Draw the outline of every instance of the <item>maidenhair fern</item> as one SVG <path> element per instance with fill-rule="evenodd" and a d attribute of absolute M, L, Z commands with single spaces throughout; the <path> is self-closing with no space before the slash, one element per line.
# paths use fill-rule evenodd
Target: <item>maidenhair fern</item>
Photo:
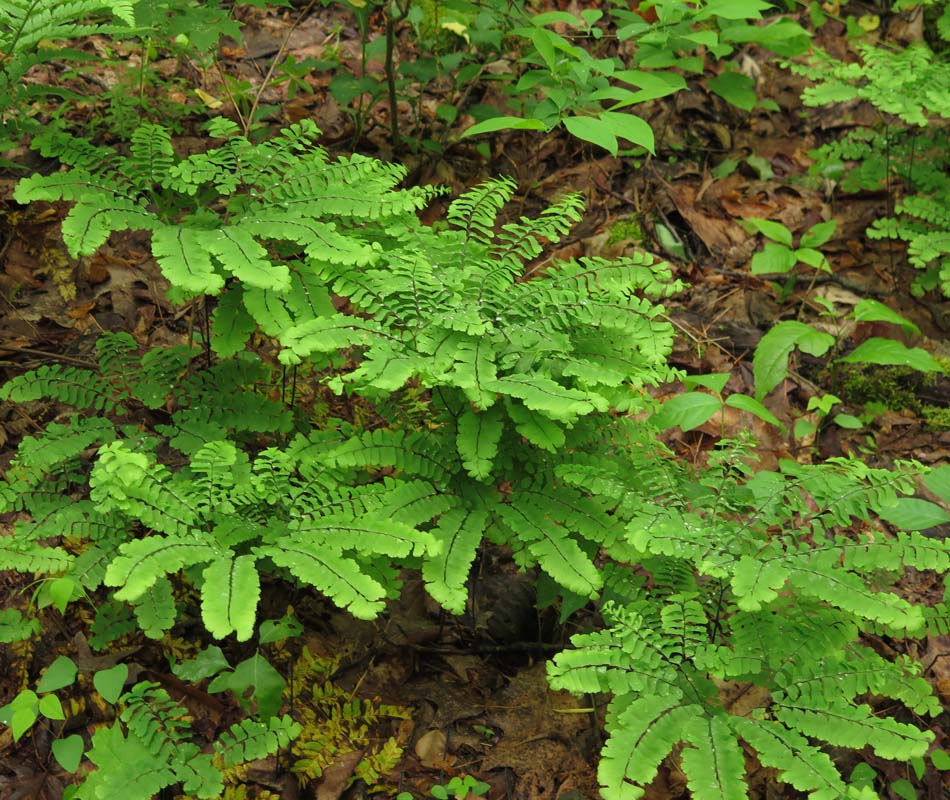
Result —
<path fill-rule="evenodd" d="M 872 189 L 900 190 L 904 197 L 893 205 L 894 215 L 877 219 L 868 230 L 869 237 L 905 240 L 908 244 L 908 262 L 923 273 L 914 286 L 918 292 L 937 288 L 950 297 L 950 179 L 947 175 L 948 158 L 946 122 L 950 117 L 950 61 L 921 42 L 898 51 L 872 45 L 859 45 L 862 62 L 844 64 L 816 49 L 812 65 L 793 67 L 817 82 L 802 93 L 805 104 L 814 106 L 861 99 L 870 103 L 883 114 L 895 116 L 900 124 L 891 128 L 886 116 L 880 129 L 859 128 L 814 152 L 817 159 L 813 172 L 838 179 L 845 190 Z M 940 29 L 941 37 L 950 42 L 950 30 L 945 23 Z"/>
<path fill-rule="evenodd" d="M 28 117 L 28 108 L 34 98 L 43 94 L 46 88 L 25 79 L 32 68 L 64 56 L 61 49 L 48 47 L 50 42 L 66 41 L 122 29 L 130 32 L 135 26 L 134 10 L 137 0 L 121 0 L 109 2 L 102 0 L 0 0 L 0 135 L 11 138 L 0 139 L 0 149 L 7 150 L 24 130 L 31 131 L 39 126 Z M 69 57 L 75 59 L 79 54 L 73 50 Z"/>
<path fill-rule="evenodd" d="M 658 301 L 678 287 L 668 266 L 642 254 L 619 260 L 539 261 L 579 216 L 580 201 L 568 195 L 534 218 L 501 219 L 514 186 L 503 179 L 478 186 L 451 204 L 446 228 L 424 227 L 408 212 L 425 194 L 392 190 L 397 174 L 363 161 L 325 162 L 301 127 L 264 146 L 239 145 L 170 166 L 161 144 L 126 175 L 182 188 L 181 164 L 189 163 L 197 198 L 210 186 L 236 189 L 232 157 L 254 150 L 244 178 L 251 189 L 233 208 L 228 226 L 266 195 L 276 218 L 306 206 L 304 230 L 316 231 L 317 206 L 328 220 L 325 230 L 363 248 L 370 258 L 332 258 L 299 239 L 291 261 L 281 261 L 282 247 L 262 254 L 265 228 L 249 226 L 253 263 L 220 254 L 188 275 L 218 276 L 193 291 L 221 291 L 215 325 L 221 352 L 240 349 L 255 320 L 275 338 L 285 365 L 308 361 L 331 389 L 377 403 L 372 427 L 330 418 L 312 428 L 259 390 L 273 379 L 258 359 L 244 352 L 200 369 L 188 347 L 140 355 L 128 335 L 106 335 L 99 348 L 100 369 L 61 387 L 48 371 L 15 378 L 0 395 L 28 400 L 47 394 L 87 412 L 26 441 L 0 486 L 3 509 L 24 511 L 0 553 L 0 567 L 43 573 L 72 599 L 104 586 L 113 592 L 96 622 L 103 641 L 125 629 L 132 615 L 147 636 L 161 636 L 177 621 L 176 584 L 195 586 L 205 627 L 213 637 L 251 637 L 264 578 L 276 577 L 314 588 L 358 617 L 373 618 L 399 590 L 401 569 L 420 569 L 429 593 L 451 613 L 465 610 L 470 568 L 484 540 L 507 547 L 520 567 L 539 567 L 571 602 L 599 601 L 609 627 L 581 637 L 551 665 L 551 682 L 564 689 L 613 694 L 600 776 L 606 800 L 637 798 L 667 754 L 676 753 L 696 799 L 746 797 L 745 746 L 790 784 L 821 799 L 848 796 L 848 789 L 822 745 L 873 749 L 881 757 L 902 760 L 924 753 L 931 738 L 914 726 L 872 714 L 866 696 L 885 695 L 921 715 L 938 709 L 914 663 L 883 658 L 860 641 L 865 630 L 900 636 L 947 629 L 939 609 L 921 610 L 893 589 L 903 569 L 947 571 L 950 548 L 911 531 L 890 538 L 873 525 L 914 487 L 913 469 L 877 470 L 844 458 L 813 467 L 782 461 L 777 471 L 752 471 L 749 448 L 736 444 L 696 472 L 674 461 L 644 418 L 653 405 L 645 388 L 669 379 L 672 330 Z M 181 757 L 156 770 L 154 787 L 180 781 L 188 792 L 210 791 L 212 776 L 201 757 L 176 746 Z M 224 224 L 224 218 L 187 217 L 161 224 L 181 232 L 182 253 Z M 97 758 L 121 751 L 152 718 L 133 716 L 97 741 Z M 384 200 L 361 209 L 335 177 L 367 181 Z M 257 276 L 298 275 L 301 289 L 257 286 Z M 145 408 L 163 412 L 148 429 L 130 424 Z M 321 164 L 311 175 L 299 166 L 303 156 Z M 320 304 L 331 292 L 349 303 Z"/>
<path fill-rule="evenodd" d="M 860 640 L 861 631 L 885 631 L 895 636 L 914 635 L 941 627 L 887 586 L 905 566 L 944 573 L 950 566 L 950 546 L 912 532 L 892 537 L 867 529 L 876 509 L 886 509 L 914 486 L 909 473 L 870 469 L 859 461 L 840 459 L 812 467 L 784 461 L 778 471 L 747 472 L 743 447 L 722 453 L 710 470 L 697 476 L 667 460 L 663 473 L 636 474 L 622 459 L 564 465 L 559 472 L 569 484 L 596 485 L 614 501 L 613 516 L 623 517 L 625 529 L 614 551 L 645 569 L 650 584 L 630 572 L 625 581 L 614 578 L 605 591 L 605 630 L 573 637 L 574 649 L 559 654 L 548 668 L 553 686 L 577 692 L 605 692 L 614 695 L 607 716 L 608 738 L 598 772 L 605 800 L 626 800 L 642 796 L 663 758 L 682 747 L 680 758 L 693 798 L 746 798 L 744 747 L 750 747 L 762 765 L 776 769 L 780 779 L 813 798 L 877 797 L 850 789 L 821 745 L 873 750 L 879 757 L 903 761 L 926 753 L 933 734 L 877 714 L 867 703 L 868 696 L 885 696 L 903 704 L 916 715 L 939 714 L 941 707 L 915 661 L 887 659 Z"/>
<path fill-rule="evenodd" d="M 55 130 L 34 138 L 34 144 L 45 156 L 59 159 L 68 169 L 51 175 L 34 175 L 18 183 L 15 195 L 20 202 L 61 199 L 74 202 L 61 228 L 66 245 L 73 256 L 93 254 L 115 230 L 133 229 L 151 231 L 152 251 L 178 298 L 220 294 L 228 282 L 244 287 L 242 307 L 234 305 L 235 295 L 224 296 L 214 322 L 213 343 L 219 353 L 229 355 L 242 349 L 255 321 L 269 335 L 333 310 L 325 287 L 314 275 L 322 264 L 361 266 L 380 261 L 379 238 L 386 227 L 402 225 L 438 191 L 434 188 L 396 189 L 406 169 L 357 155 L 334 160 L 314 143 L 320 132 L 309 119 L 288 127 L 272 140 L 255 145 L 238 133 L 237 125 L 220 117 L 209 124 L 210 136 L 224 140 L 221 146 L 181 159 L 175 155 L 168 130 L 156 124 L 143 125 L 133 134 L 127 156 Z M 300 258 L 286 258 L 288 250 Z"/>

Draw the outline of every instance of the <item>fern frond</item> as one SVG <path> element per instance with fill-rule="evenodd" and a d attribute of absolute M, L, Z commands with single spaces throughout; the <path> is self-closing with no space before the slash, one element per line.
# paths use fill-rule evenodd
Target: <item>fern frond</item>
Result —
<path fill-rule="evenodd" d="M 514 424 L 516 431 L 535 446 L 553 453 L 559 452 L 566 440 L 564 429 L 556 422 L 545 415 L 533 413 L 519 402 L 506 397 L 504 402 L 506 409 Z"/>
<path fill-rule="evenodd" d="M 398 481 L 387 477 L 380 482 L 356 487 L 343 487 L 328 491 L 321 496 L 295 495 L 291 514 L 299 518 L 323 516 L 348 515 L 354 518 L 369 514 L 378 519 L 391 519 L 412 527 L 416 527 L 451 509 L 455 502 L 452 497 L 423 480 Z"/>
<path fill-rule="evenodd" d="M 7 541 L 12 538 L 4 536 L 0 542 L 0 570 L 10 570 L 26 573 L 35 572 L 54 575 L 68 570 L 73 562 L 74 556 L 59 547 L 45 547 L 33 542 L 25 542 Z"/>
<path fill-rule="evenodd" d="M 846 795 L 846 787 L 840 775 L 828 755 L 808 742 L 804 737 L 777 722 L 730 716 L 729 723 L 736 732 L 756 750 L 757 757 L 762 764 L 779 770 L 779 779 L 801 791 L 807 791 L 811 800 L 837 800 Z"/>
<path fill-rule="evenodd" d="M 491 259 L 498 265 L 484 276 L 483 281 L 490 284 L 496 276 L 503 280 L 519 275 L 525 264 L 541 254 L 543 247 L 539 240 L 543 239 L 553 244 L 559 242 L 582 217 L 584 202 L 580 195 L 570 194 L 547 208 L 535 219 L 522 218 L 518 223 L 506 223 L 496 237 L 497 244 L 491 248 Z"/>
<path fill-rule="evenodd" d="M 103 412 L 125 413 L 119 404 L 123 394 L 117 391 L 92 371 L 70 366 L 54 364 L 43 366 L 12 379 L 0 387 L 0 400 L 11 400 L 19 402 L 47 399 L 66 404 L 79 409 L 90 409 Z"/>
<path fill-rule="evenodd" d="M 713 714 L 694 719 L 685 727 L 685 738 L 691 746 L 684 749 L 682 756 L 682 766 L 688 777 L 688 784 L 692 797 L 698 800 L 746 800 L 748 796 L 748 786 L 745 780 L 745 765 L 744 754 L 729 724 L 725 714 Z"/>
<path fill-rule="evenodd" d="M 938 714 L 941 706 L 927 681 L 919 677 L 920 665 L 907 659 L 896 662 L 886 660 L 868 648 L 852 645 L 847 651 L 847 658 L 835 658 L 832 652 L 815 659 L 813 651 L 808 651 L 806 657 L 784 665 L 776 674 L 776 683 L 790 700 L 816 706 L 871 694 L 893 698 L 902 702 L 917 714 Z"/>
<path fill-rule="evenodd" d="M 339 607 L 344 608 L 360 619 L 374 619 L 384 607 L 385 587 L 360 569 L 356 561 L 324 543 L 314 543 L 306 537 L 295 537 L 283 541 L 278 545 L 252 548 L 257 557 L 268 557 L 277 565 L 287 568 L 294 576 L 330 597 Z"/>
<path fill-rule="evenodd" d="M 476 187 L 465 192 L 451 203 L 446 214 L 448 222 L 464 232 L 465 238 L 487 247 L 494 240 L 496 219 L 500 211 L 511 198 L 517 186 L 515 180 L 504 177 L 484 182 Z"/>
<path fill-rule="evenodd" d="M 147 637 L 154 639 L 161 639 L 173 626 L 178 616 L 171 583 L 167 578 L 159 577 L 153 584 L 134 600 L 134 613 L 139 627 Z"/>
<path fill-rule="evenodd" d="M 559 584 L 578 595 L 593 598 L 602 584 L 602 578 L 593 563 L 564 528 L 559 526 L 546 516 L 545 510 L 526 498 L 518 498 L 511 505 L 499 508 L 499 516 L 514 535 L 513 540 L 524 542 L 534 561 Z"/>
<path fill-rule="evenodd" d="M 172 535 L 190 535 L 198 519 L 195 509 L 184 499 L 168 488 L 165 469 L 152 464 L 146 454 L 132 451 L 123 440 L 100 447 L 98 459 L 89 478 L 91 490 L 90 495 L 104 512 L 115 510 L 135 517 L 152 529 Z"/>
<path fill-rule="evenodd" d="M 554 420 L 569 423 L 574 422 L 579 416 L 588 414 L 596 410 L 607 411 L 607 401 L 598 394 L 565 387 L 548 377 L 538 374 L 522 374 L 501 377 L 494 380 L 487 381 L 482 385 L 488 390 L 520 399 L 528 409 L 540 412 Z"/>
<path fill-rule="evenodd" d="M 598 778 L 604 800 L 632 800 L 644 795 L 644 787 L 653 780 L 662 761 L 678 742 L 682 741 L 686 730 L 703 715 L 701 706 L 685 704 L 675 696 L 634 697 L 622 695 L 612 700 L 610 708 L 611 734 L 602 751 L 598 771 Z"/>
<path fill-rule="evenodd" d="M 176 161 L 169 131 L 162 126 L 153 124 L 143 124 L 134 131 L 131 137 L 129 158 L 125 160 L 124 171 L 134 184 L 144 189 L 168 183 L 170 170 Z"/>
<path fill-rule="evenodd" d="M 288 714 L 283 717 L 272 717 L 266 723 L 248 719 L 232 725 L 228 730 L 223 732 L 214 743 L 215 754 L 225 768 L 234 766 L 240 763 L 265 758 L 283 748 L 300 735 L 301 726 L 292 720 Z"/>
<path fill-rule="evenodd" d="M 487 513 L 479 510 L 456 508 L 442 515 L 432 532 L 439 543 L 438 552 L 425 560 L 422 570 L 428 592 L 435 600 L 452 613 L 463 614 L 468 595 L 466 586 L 470 570 L 489 522 Z"/>
<path fill-rule="evenodd" d="M 29 479 L 34 485 L 39 477 L 49 472 L 52 468 L 78 456 L 96 442 L 107 443 L 115 438 L 115 427 L 106 420 L 98 417 L 84 418 L 74 414 L 67 424 L 50 423 L 40 435 L 25 437 L 18 448 L 16 457 L 10 466 L 10 476 L 16 480 Z"/>
<path fill-rule="evenodd" d="M 923 756 L 935 736 L 931 731 L 922 731 L 915 727 L 886 717 L 876 717 L 869 706 L 840 703 L 825 704 L 821 707 L 810 707 L 799 702 L 793 703 L 787 700 L 779 703 L 777 712 L 779 721 L 807 735 L 816 737 L 837 745 L 857 749 L 869 745 L 882 758 L 904 761 Z"/>
<path fill-rule="evenodd" d="M 366 554 L 378 554 L 395 558 L 413 555 L 420 556 L 437 552 L 437 543 L 432 534 L 418 530 L 408 525 L 389 519 L 369 515 L 357 518 L 325 516 L 291 521 L 290 529 L 295 532 L 295 540 L 305 539 L 312 543 L 324 542 L 331 548 L 357 551 Z"/>
<path fill-rule="evenodd" d="M 376 430 L 353 437 L 323 457 L 333 464 L 344 467 L 389 466 L 406 473 L 428 479 L 438 484 L 450 473 L 449 465 L 440 452 L 433 452 L 432 440 L 424 434 L 398 431 Z"/>
<path fill-rule="evenodd" d="M 384 335 L 377 324 L 371 321 L 342 315 L 336 315 L 328 317 L 308 320 L 284 332 L 280 342 L 290 351 L 295 361 L 317 352 L 322 353 L 332 352 L 356 345 L 367 345 L 372 343 L 374 336 Z M 283 362 L 289 363 L 291 355 L 285 350 L 280 357 Z"/>
<path fill-rule="evenodd" d="M 479 480 L 484 480 L 490 476 L 504 426 L 504 422 L 499 405 L 480 413 L 470 409 L 465 410 L 458 421 L 456 443 L 463 465 L 470 475 Z"/>
<path fill-rule="evenodd" d="M 203 570 L 202 602 L 201 607 L 203 624 L 213 637 L 220 639 L 235 631 L 237 641 L 247 641 L 253 634 L 260 591 L 260 581 L 254 556 L 244 555 L 238 557 L 227 556 L 214 561 Z"/>
<path fill-rule="evenodd" d="M 152 251 L 162 270 L 164 275 L 172 284 L 188 294 L 200 294 L 217 295 L 224 286 L 225 279 L 211 259 L 209 242 L 215 237 L 216 232 L 179 225 L 155 225 L 152 232 Z"/>
<path fill-rule="evenodd" d="M 136 601 L 161 577 L 178 571 L 184 567 L 215 560 L 222 554 L 217 546 L 192 538 L 188 539 L 158 536 L 152 536 L 147 538 L 126 542 L 119 547 L 122 555 L 111 562 L 106 572 L 105 583 L 110 586 L 122 587 L 113 594 L 117 600 Z"/>

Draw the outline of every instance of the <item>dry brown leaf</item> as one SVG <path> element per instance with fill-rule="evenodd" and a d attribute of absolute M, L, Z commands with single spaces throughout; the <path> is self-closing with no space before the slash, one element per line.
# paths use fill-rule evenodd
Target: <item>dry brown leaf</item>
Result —
<path fill-rule="evenodd" d="M 444 731 L 433 729 L 422 735 L 415 744 L 414 751 L 423 766 L 435 769 L 441 769 L 447 767 L 446 750 L 447 739 Z"/>
<path fill-rule="evenodd" d="M 344 754 L 337 758 L 335 762 L 323 771 L 323 779 L 316 789 L 316 800 L 338 800 L 349 785 L 352 780 L 356 767 L 363 758 L 364 750 Z"/>

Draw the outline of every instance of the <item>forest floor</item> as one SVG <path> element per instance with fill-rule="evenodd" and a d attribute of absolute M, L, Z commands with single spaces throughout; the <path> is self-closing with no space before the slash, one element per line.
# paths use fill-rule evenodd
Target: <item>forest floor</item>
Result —
<path fill-rule="evenodd" d="M 900 245 L 867 239 L 863 230 L 895 202 L 886 191 L 848 195 L 809 175 L 810 151 L 855 124 L 874 122 L 874 110 L 858 105 L 804 111 L 799 98 L 805 82 L 753 48 L 742 57 L 762 99 L 774 100 L 779 111 L 739 112 L 697 82 L 688 90 L 637 109 L 657 131 L 657 156 L 619 159 L 563 133 L 505 132 L 489 136 L 490 155 L 456 134 L 469 120 L 460 117 L 440 154 L 393 153 L 386 101 L 371 109 L 355 142 L 354 117 L 329 94 L 332 70 L 304 76 L 310 91 L 288 96 L 287 84 L 266 88 L 259 101 L 274 108 L 268 121 L 276 127 L 306 117 L 316 120 L 330 148 L 405 162 L 416 183 L 442 183 L 456 192 L 497 174 L 511 175 L 521 187 L 525 213 L 538 209 L 568 189 L 583 193 L 588 214 L 554 256 L 619 256 L 628 248 L 644 248 L 670 260 L 689 287 L 667 304 L 679 334 L 673 363 L 691 374 L 730 373 L 729 391 L 753 393 L 751 356 L 762 334 L 778 319 L 802 319 L 855 343 L 874 335 L 904 336 L 897 326 L 861 322 L 842 329 L 841 317 L 862 298 L 881 299 L 922 331 L 905 342 L 949 358 L 950 302 L 909 293 L 914 274 Z M 291 607 L 307 629 L 301 640 L 322 666 L 307 679 L 324 687 L 315 709 L 327 726 L 322 776 L 303 781 L 279 769 L 275 759 L 256 765 L 248 783 L 286 798 L 349 799 L 367 796 L 367 781 L 352 779 L 392 736 L 404 751 L 381 783 L 420 796 L 454 776 L 469 774 L 487 783 L 490 800 L 580 800 L 597 797 L 596 756 L 603 742 L 597 698 L 576 698 L 547 688 L 544 661 L 580 628 L 596 620 L 591 608 L 561 626 L 554 610 L 536 611 L 535 590 L 502 553 L 485 552 L 477 569 L 470 612 L 461 618 L 439 616 L 411 578 L 403 597 L 377 623 L 361 623 L 308 594 L 274 593 L 277 614 Z M 0 378 L 5 380 L 46 362 L 90 365 L 98 332 L 128 330 L 143 348 L 187 341 L 191 309 L 175 308 L 164 296 L 165 283 L 140 236 L 116 234 L 97 256 L 76 261 L 66 255 L 59 234 L 63 206 L 17 207 L 10 197 L 17 176 L 9 171 L 0 183 Z M 907 396 L 941 409 L 950 405 L 946 381 L 922 381 L 873 366 L 846 373 L 803 359 L 766 405 L 790 429 L 815 394 L 833 392 L 844 400 L 843 410 L 859 415 L 870 400 L 888 407 L 857 431 L 826 424 L 815 439 L 801 441 L 733 408 L 689 433 L 670 433 L 670 444 L 683 458 L 699 460 L 719 438 L 753 431 L 762 467 L 773 468 L 782 457 L 809 461 L 856 452 L 877 465 L 913 458 L 934 465 L 950 457 L 950 430 L 908 407 Z M 317 6 L 301 19 L 299 9 L 247 13 L 243 45 L 223 48 L 216 69 L 202 71 L 173 59 L 157 66 L 180 94 L 193 85 L 230 106 L 221 71 L 260 86 L 273 56 L 325 59 L 329 47 L 344 64 L 359 69 L 359 32 L 346 9 Z M 235 710 L 221 697 L 187 686 L 169 673 L 163 654 L 187 650 L 188 642 L 138 639 L 120 652 L 91 653 L 82 621 L 46 611 L 43 640 L 0 655 L 0 705 L 8 700 L 58 653 L 68 653 L 82 666 L 109 666 L 122 658 L 184 700 L 203 731 L 234 721 Z M 778 220 L 796 233 L 831 218 L 839 225 L 825 250 L 833 272 L 800 275 L 783 286 L 750 274 L 749 261 L 763 241 L 738 223 L 749 216 Z M 6 729 L 0 733 L 0 799 L 60 798 L 64 782 L 41 734 L 15 744 Z M 950 705 L 950 636 L 879 644 L 922 659 L 939 695 Z M 38 427 L 32 410 L 0 405 L 0 467 L 7 465 L 20 439 Z M 646 794 L 652 800 L 689 796 L 676 766 L 667 766 Z M 24 576 L 0 575 L 1 605 L 20 607 L 32 589 Z M 764 770 L 750 779 L 753 797 L 799 797 Z M 843 28 L 830 21 L 816 34 L 819 46 L 844 57 L 848 47 Z M 919 576 L 908 590 L 930 603 L 944 591 L 940 581 Z M 947 797 L 946 775 L 918 783 L 919 797 Z M 399 107 L 401 130 L 424 135 L 415 107 Z M 422 110 L 459 99 L 432 86 L 423 98 Z M 929 723 L 946 747 L 950 718 L 947 713 Z M 92 707 L 78 713 L 78 726 L 93 726 L 104 713 Z M 873 766 L 892 779 L 907 777 L 906 771 L 876 760 Z M 18 155 L 32 168 L 53 169 L 25 150 Z M 661 398 L 682 391 L 682 385 L 662 386 Z M 193 143 L 185 134 L 176 144 L 186 151 Z M 437 203 L 426 216 L 435 220 L 444 208 Z"/>

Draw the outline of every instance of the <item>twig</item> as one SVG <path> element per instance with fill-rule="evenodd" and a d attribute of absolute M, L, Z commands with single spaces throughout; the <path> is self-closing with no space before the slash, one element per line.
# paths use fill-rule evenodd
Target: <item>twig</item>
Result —
<path fill-rule="evenodd" d="M 91 369 L 96 369 L 96 365 L 92 362 L 86 361 L 68 356 L 57 354 L 31 348 L 19 347 L 8 345 L 0 345 L 0 352 L 15 352 L 38 356 L 60 361 Z"/>
<path fill-rule="evenodd" d="M 310 0 L 291 25 L 283 39 L 277 53 L 272 60 L 260 86 L 255 95 L 243 124 L 245 137 L 249 136 L 251 127 L 262 96 L 268 85 L 278 65 L 282 60 L 289 45 L 290 37 L 303 20 L 307 17 L 317 0 Z"/>

